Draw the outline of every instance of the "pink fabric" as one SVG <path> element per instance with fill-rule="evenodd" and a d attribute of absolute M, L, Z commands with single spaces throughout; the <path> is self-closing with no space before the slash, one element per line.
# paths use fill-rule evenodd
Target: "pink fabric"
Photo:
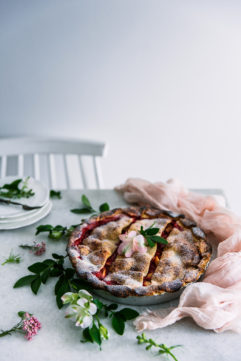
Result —
<path fill-rule="evenodd" d="M 222 332 L 226 330 L 232 330 L 241 333 L 241 223 L 241 219 L 227 209 L 221 206 L 214 197 L 201 195 L 196 193 L 187 191 L 179 181 L 175 180 L 171 180 L 166 183 L 159 182 L 153 184 L 144 180 L 138 179 L 128 179 L 125 184 L 116 188 L 119 192 L 123 193 L 124 197 L 127 202 L 142 205 L 148 204 L 163 209 L 168 209 L 182 213 L 194 221 L 210 236 L 214 236 L 218 243 L 217 258 L 212 261 L 209 266 L 202 282 L 189 285 L 181 295 L 178 307 L 172 310 L 167 316 L 163 316 L 163 310 L 155 312 L 148 311 L 137 318 L 134 323 L 136 327 L 139 331 L 146 329 L 155 329 L 165 327 L 187 316 L 192 317 L 195 322 L 200 326 L 206 329 L 211 329 L 217 332 Z"/>

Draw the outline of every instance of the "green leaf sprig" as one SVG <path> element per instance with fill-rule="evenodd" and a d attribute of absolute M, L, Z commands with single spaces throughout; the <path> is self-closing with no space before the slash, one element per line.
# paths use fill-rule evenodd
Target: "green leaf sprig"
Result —
<path fill-rule="evenodd" d="M 56 302 L 58 307 L 60 308 L 64 305 L 61 300 L 61 296 L 65 293 L 71 291 L 71 281 L 75 273 L 74 269 L 70 268 L 64 268 L 64 259 L 68 256 L 64 256 L 53 253 L 52 255 L 53 259 L 47 259 L 42 262 L 37 262 L 28 267 L 28 269 L 32 274 L 25 276 L 21 278 L 14 284 L 13 288 L 18 288 L 23 286 L 30 285 L 32 292 L 37 295 L 40 288 L 41 284 L 46 284 L 47 280 L 52 277 L 58 277 L 58 281 L 56 282 L 55 287 Z"/>
<path fill-rule="evenodd" d="M 25 286 L 30 286 L 33 293 L 37 295 L 42 284 L 46 284 L 49 278 L 57 277 L 58 279 L 55 285 L 54 291 L 56 296 L 56 303 L 59 309 L 63 307 L 63 303 L 61 297 L 67 292 L 77 292 L 82 289 L 85 289 L 91 293 L 91 289 L 89 285 L 75 276 L 75 270 L 71 268 L 64 268 L 64 260 L 66 256 L 55 254 L 52 254 L 53 259 L 47 259 L 42 262 L 35 263 L 28 267 L 30 274 L 21 278 L 12 287 L 17 288 Z M 117 312 L 118 304 L 112 304 L 108 305 L 103 303 L 96 297 L 93 302 L 97 305 L 97 312 L 93 317 L 93 325 L 83 330 L 83 337 L 82 342 L 87 342 L 96 343 L 100 346 L 103 340 L 108 339 L 108 329 L 101 323 L 100 318 L 102 317 L 111 319 L 111 323 L 112 327 L 117 334 L 123 335 L 126 321 L 136 318 L 140 314 L 136 311 L 129 308 L 124 308 Z"/>
<path fill-rule="evenodd" d="M 64 237 L 68 237 L 75 227 L 79 226 L 77 225 L 73 225 L 68 228 L 68 227 L 60 225 L 54 226 L 48 224 L 46 225 L 41 225 L 36 228 L 36 232 L 35 235 L 37 235 L 40 233 L 44 232 L 48 232 L 48 237 L 51 239 L 57 240 L 62 238 Z"/>
<path fill-rule="evenodd" d="M 82 342 L 89 342 L 96 343 L 100 346 L 103 339 L 108 339 L 108 330 L 100 323 L 99 317 L 103 317 L 110 318 L 112 327 L 115 332 L 119 335 L 123 335 L 125 330 L 125 325 L 126 321 L 136 318 L 139 314 L 138 312 L 130 308 L 124 308 L 120 311 L 116 311 L 119 305 L 113 303 L 109 305 L 103 303 L 97 298 L 92 301 L 96 304 L 98 312 L 93 316 L 94 320 L 92 327 L 86 328 L 83 332 L 83 338 Z"/>
<path fill-rule="evenodd" d="M 146 349 L 146 350 L 150 350 L 152 347 L 160 349 L 158 351 L 159 356 L 164 354 L 171 357 L 173 360 L 178 361 L 178 360 L 171 350 L 178 347 L 182 347 L 182 345 L 175 345 L 168 347 L 168 346 L 164 344 L 160 344 L 156 343 L 153 339 L 147 339 L 144 333 L 143 333 L 139 336 L 137 336 L 138 344 L 147 344 Z"/>
<path fill-rule="evenodd" d="M 112 326 L 116 333 L 120 335 L 124 335 L 125 326 L 125 322 L 129 320 L 135 319 L 139 314 L 138 312 L 130 308 L 124 308 L 120 311 L 114 312 L 118 307 L 118 305 L 117 304 L 113 304 L 107 305 L 103 303 L 100 300 L 96 299 L 94 301 L 98 309 L 98 313 L 110 318 L 111 318 L 112 322 Z"/>
<path fill-rule="evenodd" d="M 49 195 L 51 199 L 57 198 L 55 199 L 61 199 L 62 197 L 61 191 L 50 190 L 50 191 Z"/>
<path fill-rule="evenodd" d="M 9 257 L 5 259 L 5 260 L 2 264 L 2 266 L 8 263 L 12 263 L 19 264 L 21 262 L 21 258 L 20 255 L 14 255 L 12 251 L 11 250 Z"/>
<path fill-rule="evenodd" d="M 141 228 L 139 231 L 142 236 L 146 239 L 147 243 L 150 247 L 154 247 L 156 243 L 168 244 L 167 240 L 162 237 L 155 235 L 159 232 L 159 228 L 155 227 L 154 226 L 155 223 L 153 223 L 150 227 L 144 230 L 143 226 L 141 226 Z"/>
<path fill-rule="evenodd" d="M 28 189 L 28 183 L 29 177 L 27 177 L 23 182 L 23 179 L 17 179 L 12 182 L 8 184 L 7 183 L 0 187 L 0 196 L 2 197 L 15 199 L 24 198 L 29 198 L 33 196 L 35 194 L 32 189 Z M 20 183 L 22 183 L 22 187 L 20 188 L 19 189 Z"/>
<path fill-rule="evenodd" d="M 77 214 L 83 214 L 98 213 L 92 206 L 89 200 L 86 195 L 83 194 L 81 198 L 81 199 L 83 206 L 80 208 L 71 209 L 71 212 Z M 99 212 L 104 212 L 109 210 L 110 209 L 109 204 L 105 202 L 99 206 Z"/>

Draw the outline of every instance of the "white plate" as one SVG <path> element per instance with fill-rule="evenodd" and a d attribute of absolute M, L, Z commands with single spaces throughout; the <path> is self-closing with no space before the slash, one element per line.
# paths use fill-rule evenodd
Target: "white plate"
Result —
<path fill-rule="evenodd" d="M 22 204 L 25 204 L 31 207 L 37 206 L 42 207 L 49 201 L 49 192 L 48 188 L 39 181 L 31 177 L 30 176 L 28 183 L 28 188 L 33 189 L 35 195 L 29 198 L 24 198 L 16 199 L 16 201 Z M 0 203 L 0 219 L 7 219 L 21 217 L 25 216 L 28 213 L 33 215 L 37 210 L 32 210 L 28 211 L 24 210 L 19 206 L 9 205 Z M 10 183 L 16 179 L 16 177 L 7 177 L 0 179 L 0 186 L 2 186 L 6 183 Z M 27 177 L 21 177 L 24 179 Z M 15 199 L 12 200 L 15 201 Z"/>
<path fill-rule="evenodd" d="M 8 222 L 0 223 L 0 230 L 5 230 L 21 228 L 27 226 L 31 225 L 37 222 L 48 215 L 51 210 L 52 206 L 52 202 L 50 201 L 49 201 L 39 210 L 38 214 L 36 214 L 18 219 L 17 220 L 13 219 L 14 220 L 9 220 Z"/>
<path fill-rule="evenodd" d="M 43 207 L 45 207 L 49 202 L 49 201 L 42 207 L 31 211 L 23 211 L 25 212 L 18 215 L 15 217 L 10 217 L 6 218 L 0 217 L 0 225 L 16 221 L 21 221 L 27 219 L 35 218 L 40 214 L 41 214 Z"/>

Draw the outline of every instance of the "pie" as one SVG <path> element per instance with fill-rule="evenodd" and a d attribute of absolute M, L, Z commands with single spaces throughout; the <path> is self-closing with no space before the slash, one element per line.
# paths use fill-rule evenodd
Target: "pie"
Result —
<path fill-rule="evenodd" d="M 211 257 L 211 246 L 207 241 L 204 232 L 192 221 L 187 219 L 184 215 L 165 210 L 159 210 L 148 207 L 131 207 L 111 210 L 92 217 L 76 228 L 72 233 L 69 240 L 67 251 L 73 266 L 79 276 L 95 288 L 105 290 L 118 297 L 139 296 L 149 296 L 161 294 L 167 292 L 174 292 L 190 283 L 198 280 L 206 270 Z M 150 245 L 143 237 L 140 232 L 154 226 L 158 232 L 156 236 L 162 237 L 166 244 L 157 242 Z"/>

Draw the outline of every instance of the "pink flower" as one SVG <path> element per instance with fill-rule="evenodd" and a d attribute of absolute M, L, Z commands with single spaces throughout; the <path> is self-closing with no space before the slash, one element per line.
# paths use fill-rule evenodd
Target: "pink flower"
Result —
<path fill-rule="evenodd" d="M 39 256 L 45 253 L 46 249 L 46 243 L 44 242 L 39 243 L 35 242 L 34 241 L 35 245 L 33 247 L 34 251 L 34 255 Z"/>
<path fill-rule="evenodd" d="M 41 329 L 41 324 L 36 317 L 32 316 L 28 313 L 25 313 L 23 321 L 23 324 L 22 329 L 25 333 L 25 337 L 27 340 L 31 340 L 33 336 L 35 336 L 38 332 L 39 329 Z"/>
<path fill-rule="evenodd" d="M 120 235 L 119 238 L 122 242 L 119 247 L 118 250 L 118 254 L 124 254 L 126 258 L 127 257 L 131 257 L 134 252 L 146 253 L 147 252 L 147 248 L 145 246 L 145 239 L 141 234 L 137 234 L 137 232 L 135 231 L 131 231 L 131 232 Z"/>

